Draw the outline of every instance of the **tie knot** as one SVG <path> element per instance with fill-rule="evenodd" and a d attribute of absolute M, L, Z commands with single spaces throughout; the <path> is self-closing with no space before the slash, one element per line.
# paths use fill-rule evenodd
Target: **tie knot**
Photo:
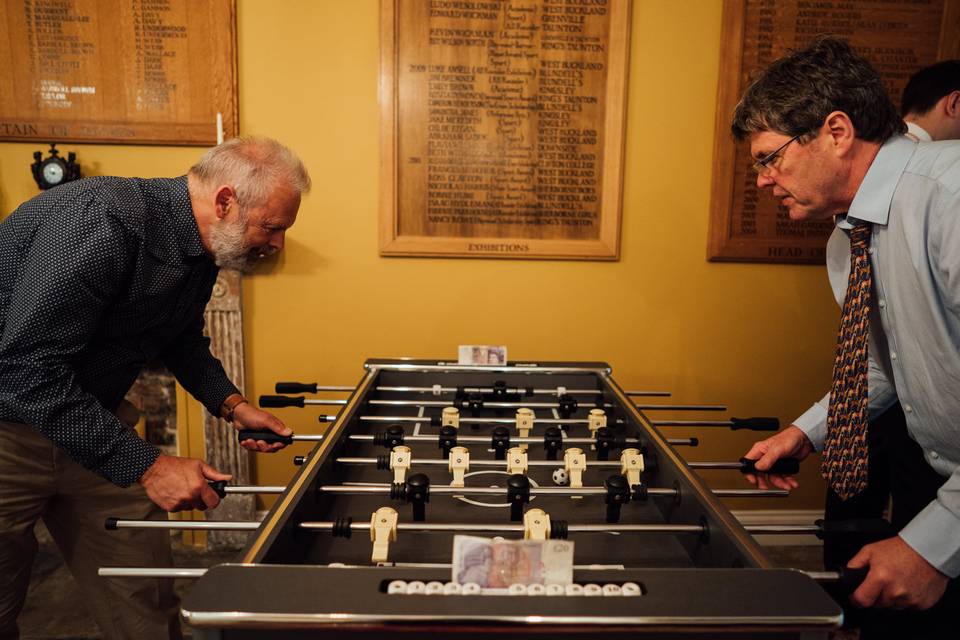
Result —
<path fill-rule="evenodd" d="M 851 231 L 850 233 L 851 249 L 861 251 L 865 249 L 869 243 L 872 226 L 868 223 L 856 225 Z"/>

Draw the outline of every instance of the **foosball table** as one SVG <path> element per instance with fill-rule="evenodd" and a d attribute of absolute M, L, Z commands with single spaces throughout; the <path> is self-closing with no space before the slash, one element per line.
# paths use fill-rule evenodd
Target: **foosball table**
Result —
<path fill-rule="evenodd" d="M 645 409 L 616 383 L 607 364 L 534 362 L 495 366 L 469 366 L 437 361 L 372 359 L 350 394 L 323 434 L 289 437 L 317 441 L 286 488 L 215 486 L 222 493 L 279 492 L 279 500 L 261 523 L 183 522 L 172 526 L 252 530 L 250 541 L 237 562 L 194 572 L 141 574 L 190 577 L 201 576 L 182 604 L 182 615 L 197 638 L 371 637 L 394 633 L 472 638 L 494 633 L 526 637 L 661 637 L 824 638 L 842 622 L 841 609 L 810 574 L 775 567 L 750 533 L 774 533 L 776 527 L 745 529 L 718 499 L 725 496 L 772 496 L 786 494 L 777 490 L 709 488 L 695 467 L 750 469 L 750 462 L 688 464 L 678 452 L 696 439 L 667 439 Z M 572 584 L 513 584 L 492 588 L 451 579 L 453 538 L 459 534 L 575 543 Z M 260 406 L 298 406 L 325 402 L 301 396 L 262 396 Z M 317 393 L 315 384 L 279 383 L 278 393 Z M 731 423 L 746 428 L 777 428 L 774 420 L 755 418 Z M 107 527 L 152 526 L 142 522 L 112 520 Z M 255 431 L 239 437 L 281 438 Z"/>

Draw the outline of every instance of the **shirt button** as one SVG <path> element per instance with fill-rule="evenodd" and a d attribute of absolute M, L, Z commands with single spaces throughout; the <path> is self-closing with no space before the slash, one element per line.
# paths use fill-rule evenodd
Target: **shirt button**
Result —
<path fill-rule="evenodd" d="M 881 308 L 885 308 L 886 304 L 884 299 L 883 301 L 882 299 L 878 301 L 878 306 Z"/>
<path fill-rule="evenodd" d="M 904 404 L 903 407 L 904 411 L 908 413 L 911 413 L 913 410 L 912 406 L 908 404 Z"/>
<path fill-rule="evenodd" d="M 939 459 L 940 456 L 939 456 L 938 452 L 934 451 L 931 451 L 930 456 L 934 459 Z"/>
<path fill-rule="evenodd" d="M 891 352 L 890 355 L 891 360 L 896 360 L 898 357 L 896 352 Z"/>
<path fill-rule="evenodd" d="M 874 247 L 870 247 L 868 250 L 868 253 L 871 255 L 873 255 L 875 251 Z"/>

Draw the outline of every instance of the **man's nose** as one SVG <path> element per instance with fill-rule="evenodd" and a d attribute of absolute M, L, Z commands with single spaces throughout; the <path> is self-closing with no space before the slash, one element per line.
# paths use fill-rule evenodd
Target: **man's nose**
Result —
<path fill-rule="evenodd" d="M 773 186 L 775 182 L 765 171 L 757 174 L 757 187 L 762 189 L 763 188 Z"/>
<path fill-rule="evenodd" d="M 274 248 L 275 251 L 279 251 L 283 249 L 284 245 L 285 237 L 285 231 L 280 231 L 275 233 L 274 233 L 270 240 L 269 245 Z"/>

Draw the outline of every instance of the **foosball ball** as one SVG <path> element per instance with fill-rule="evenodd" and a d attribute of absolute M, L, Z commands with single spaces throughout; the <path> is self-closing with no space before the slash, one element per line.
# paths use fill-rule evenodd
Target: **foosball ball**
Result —
<path fill-rule="evenodd" d="M 686 463 L 679 450 L 697 444 L 696 438 L 668 439 L 661 429 L 672 424 L 709 424 L 764 430 L 777 429 L 777 421 L 763 418 L 710 422 L 654 422 L 647 415 L 651 410 L 682 407 L 636 403 L 631 397 L 666 393 L 623 391 L 605 363 L 527 363 L 496 366 L 466 366 L 434 361 L 368 360 L 363 377 L 345 401 L 294 396 L 263 396 L 261 407 L 343 403 L 324 434 L 290 436 L 287 441 L 316 440 L 287 487 L 240 487 L 213 483 L 219 493 L 280 493 L 275 505 L 262 522 L 151 522 L 110 519 L 108 528 L 158 526 L 186 528 L 252 530 L 250 542 L 236 562 L 199 570 L 103 568 L 101 575 L 199 577 L 181 609 L 196 638 L 371 637 L 385 632 L 469 638 L 497 633 L 527 637 L 635 637 L 824 638 L 842 622 L 841 610 L 816 579 L 852 579 L 776 568 L 751 533 L 799 532 L 799 527 L 743 527 L 718 498 L 726 496 L 777 497 L 785 491 L 709 488 L 696 468 L 752 468 L 751 462 Z M 528 563 L 494 562 L 481 545 L 464 557 L 452 555 L 456 536 L 540 541 L 544 550 L 572 553 L 572 573 L 563 580 L 530 580 L 538 568 Z M 325 389 L 313 384 L 279 383 L 277 393 L 314 393 Z M 240 432 L 239 438 L 283 439 L 265 432 Z M 796 473 L 796 460 L 781 461 L 780 473 Z M 804 531 L 819 533 L 825 525 L 816 523 Z"/>

